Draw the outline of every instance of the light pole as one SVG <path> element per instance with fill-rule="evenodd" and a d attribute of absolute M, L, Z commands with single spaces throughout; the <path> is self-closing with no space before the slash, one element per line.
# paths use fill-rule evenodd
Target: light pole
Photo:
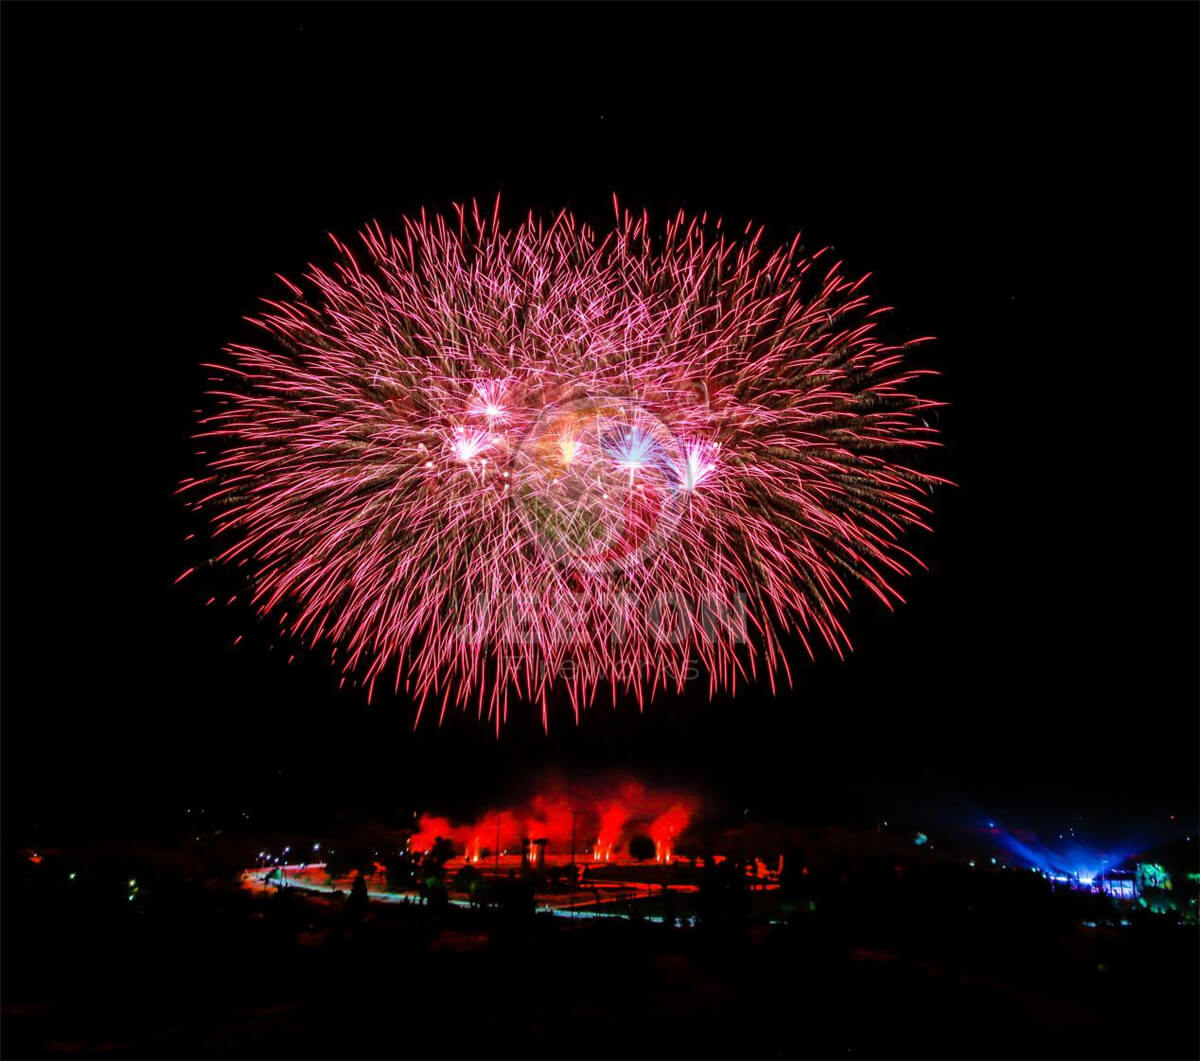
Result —
<path fill-rule="evenodd" d="M 492 890 L 492 904 L 494 909 L 498 896 L 499 872 L 500 838 L 501 817 L 499 812 L 497 812 L 496 821 L 496 839 L 494 853 L 494 876 Z"/>
<path fill-rule="evenodd" d="M 576 821 L 577 813 L 576 809 L 572 806 L 571 814 L 572 818 L 571 849 L 569 872 L 569 886 L 570 892 L 569 903 L 572 920 L 574 916 L 574 889 L 576 868 L 575 863 L 576 837 Z"/>

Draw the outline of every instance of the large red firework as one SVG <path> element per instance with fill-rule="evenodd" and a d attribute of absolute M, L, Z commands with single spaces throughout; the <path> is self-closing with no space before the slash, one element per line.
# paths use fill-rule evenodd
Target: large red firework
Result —
<path fill-rule="evenodd" d="M 602 237 L 564 212 L 548 223 L 531 217 L 515 230 L 501 227 L 497 211 L 407 221 L 398 237 L 369 226 L 357 251 L 340 243 L 332 269 L 315 268 L 255 321 L 270 337 L 265 346 L 233 346 L 201 434 L 213 449 L 207 473 L 183 486 L 210 516 L 222 560 L 250 571 L 254 605 L 301 641 L 338 645 L 343 666 L 374 691 L 380 677 L 412 692 L 420 704 L 473 706 L 500 725 L 511 697 L 539 704 L 544 720 L 554 689 L 564 690 L 576 714 L 604 688 L 643 700 L 704 674 L 710 695 L 763 673 L 772 686 L 788 673 L 784 641 L 797 636 L 811 655 L 814 636 L 840 654 L 849 644 L 840 618 L 859 584 L 888 604 L 901 599 L 890 583 L 919 561 L 900 543 L 907 528 L 921 525 L 934 477 L 912 466 L 914 453 L 937 442 L 923 415 L 936 404 L 908 392 L 919 372 L 904 365 L 903 349 L 875 338 L 875 318 L 861 285 L 799 253 L 799 238 L 768 255 L 750 229 L 734 240 L 681 213 L 659 233 L 618 207 L 615 228 Z"/>

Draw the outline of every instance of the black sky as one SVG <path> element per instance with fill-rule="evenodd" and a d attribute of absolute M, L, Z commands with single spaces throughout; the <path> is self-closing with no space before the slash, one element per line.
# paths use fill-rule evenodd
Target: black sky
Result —
<path fill-rule="evenodd" d="M 69 823 L 79 832 L 175 821 L 185 804 L 253 810 L 265 820 L 400 815 L 410 806 L 465 807 L 552 765 L 569 775 L 610 768 L 699 785 L 729 806 L 747 803 L 815 819 L 873 815 L 911 790 L 1019 816 L 1195 813 L 1197 736 L 1197 89 L 1195 5 L 473 6 L 9 5 L 3 9 L 4 307 L 3 323 L 4 809 L 10 836 Z M 895 312 L 889 335 L 936 334 L 920 358 L 937 370 L 947 448 L 935 468 L 960 484 L 938 495 L 934 535 L 914 542 L 931 570 L 903 586 L 911 603 L 891 616 L 863 597 L 849 623 L 856 655 L 799 667 L 794 692 L 707 703 L 700 697 L 593 711 L 577 729 L 564 711 L 544 737 L 535 713 L 513 720 L 501 741 L 471 717 L 411 733 L 412 705 L 385 698 L 370 708 L 318 657 L 287 669 L 245 611 L 201 608 L 209 584 L 171 585 L 192 559 L 181 539 L 192 527 L 171 491 L 192 469 L 188 432 L 204 386 L 200 363 L 247 334 L 256 299 L 362 224 L 501 191 L 508 216 L 563 207 L 603 222 L 612 193 L 663 218 L 680 207 L 766 224 L 769 237 L 834 248 Z"/>

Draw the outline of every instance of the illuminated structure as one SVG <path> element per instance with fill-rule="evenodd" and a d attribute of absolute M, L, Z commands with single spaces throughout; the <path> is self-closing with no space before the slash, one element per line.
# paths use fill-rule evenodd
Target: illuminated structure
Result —
<path fill-rule="evenodd" d="M 534 871 L 540 871 L 544 869 L 546 864 L 546 856 L 547 838 L 527 838 L 522 844 L 522 862 L 523 868 Z"/>
<path fill-rule="evenodd" d="M 1100 891 L 1116 900 L 1132 902 L 1137 899 L 1140 893 L 1136 874 L 1126 870 L 1116 869 L 1106 873 L 1102 879 L 1098 881 L 1079 882 L 1081 886 L 1091 889 Z"/>

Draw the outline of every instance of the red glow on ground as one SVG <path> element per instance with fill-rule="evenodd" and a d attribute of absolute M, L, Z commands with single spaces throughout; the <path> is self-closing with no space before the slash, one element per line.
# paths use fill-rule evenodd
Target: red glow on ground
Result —
<path fill-rule="evenodd" d="M 610 861 L 615 848 L 619 841 L 625 825 L 629 818 L 629 811 L 621 800 L 613 800 L 601 810 L 596 842 L 593 848 L 593 857 L 595 861 Z"/>
<path fill-rule="evenodd" d="M 669 864 L 679 837 L 686 831 L 699 805 L 696 797 L 684 792 L 651 789 L 632 780 L 620 785 L 615 795 L 611 786 L 601 791 L 541 792 L 514 806 L 489 810 L 472 821 L 456 822 L 445 817 L 426 814 L 419 817 L 417 830 L 409 841 L 409 851 L 415 855 L 430 851 L 439 838 L 450 841 L 456 855 L 470 863 L 493 858 L 498 850 L 503 855 L 519 855 L 526 840 L 547 840 L 547 852 L 556 856 L 574 853 L 583 860 L 609 862 L 627 850 L 631 837 L 644 834 L 654 840 L 657 860 Z"/>
<path fill-rule="evenodd" d="M 650 826 L 650 835 L 655 843 L 657 861 L 670 864 L 676 838 L 685 831 L 691 820 L 691 812 L 685 804 L 677 803 L 656 818 Z"/>

